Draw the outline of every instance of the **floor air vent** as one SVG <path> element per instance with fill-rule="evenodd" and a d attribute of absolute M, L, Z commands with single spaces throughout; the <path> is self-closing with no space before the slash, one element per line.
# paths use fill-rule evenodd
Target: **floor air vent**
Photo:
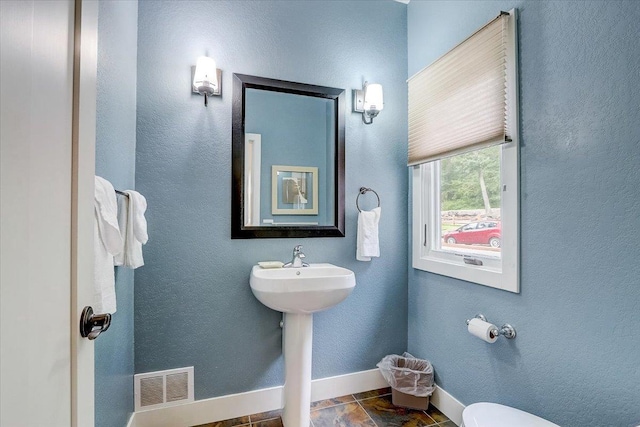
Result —
<path fill-rule="evenodd" d="M 134 375 L 135 411 L 139 411 L 175 405 L 194 401 L 194 394 L 193 367 L 182 368 Z"/>

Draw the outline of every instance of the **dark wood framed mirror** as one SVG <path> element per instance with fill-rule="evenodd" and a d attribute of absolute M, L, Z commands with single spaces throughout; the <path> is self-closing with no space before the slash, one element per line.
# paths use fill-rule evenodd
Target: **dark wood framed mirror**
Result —
<path fill-rule="evenodd" d="M 344 237 L 345 228 L 344 189 L 345 163 L 345 90 L 341 89 L 239 74 L 233 74 L 232 136 L 232 199 L 231 238 Z"/>

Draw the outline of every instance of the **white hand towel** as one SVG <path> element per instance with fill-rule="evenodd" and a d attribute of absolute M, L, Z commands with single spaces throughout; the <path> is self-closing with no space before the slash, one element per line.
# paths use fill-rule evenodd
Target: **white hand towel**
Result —
<path fill-rule="evenodd" d="M 116 309 L 115 282 L 114 271 L 114 255 L 120 252 L 122 245 L 122 240 L 117 220 L 117 202 L 113 186 L 106 180 L 96 175 L 95 180 L 94 215 L 94 312 L 99 313 L 114 313 Z"/>
<path fill-rule="evenodd" d="M 119 204 L 120 206 L 118 218 L 123 240 L 123 245 L 121 253 L 114 258 L 115 265 L 128 267 L 134 269 L 144 265 L 144 261 L 142 251 L 142 245 L 148 241 L 147 224 L 144 214 L 147 207 L 146 199 L 138 192 L 131 190 L 123 191 L 129 196 L 120 198 Z"/>
<path fill-rule="evenodd" d="M 124 266 L 124 261 L 128 220 L 129 198 L 125 196 L 117 197 L 118 213 L 117 218 L 122 240 L 122 243 L 120 251 L 117 255 L 114 256 L 114 266 Z"/>
<path fill-rule="evenodd" d="M 358 216 L 357 243 L 356 259 L 360 261 L 371 261 L 371 257 L 379 257 L 380 255 L 378 233 L 378 226 L 382 208 L 378 207 L 370 211 L 361 211 Z"/>

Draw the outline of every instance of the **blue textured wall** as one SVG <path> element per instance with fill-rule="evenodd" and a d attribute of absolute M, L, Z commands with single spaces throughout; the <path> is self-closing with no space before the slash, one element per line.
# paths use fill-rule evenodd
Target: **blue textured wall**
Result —
<path fill-rule="evenodd" d="M 135 182 L 136 107 L 137 10 L 137 1 L 101 1 L 99 6 L 97 100 L 96 168 L 96 174 L 106 178 L 118 189 L 133 189 Z M 95 427 L 122 427 L 126 425 L 133 408 L 134 340 L 133 313 L 134 305 L 134 275 L 132 269 L 116 268 L 116 281 L 117 312 L 113 315 L 112 324 L 108 332 L 95 341 Z"/>
<path fill-rule="evenodd" d="M 412 1 L 408 7 L 409 76 L 434 60 L 503 10 L 519 7 L 521 148 L 521 294 L 513 294 L 409 268 L 409 351 L 433 361 L 438 384 L 466 404 L 481 401 L 495 401 L 533 412 L 564 426 L 634 426 L 640 423 L 640 269 L 638 243 L 640 236 L 640 45 L 640 1 L 587 2 L 551 1 Z M 501 339 L 492 346 L 468 335 L 463 321 L 480 311 L 495 323 L 508 322 L 516 326 L 519 335 L 513 342 Z"/>
<path fill-rule="evenodd" d="M 136 186 L 148 199 L 149 242 L 145 247 L 145 267 L 136 273 L 135 301 L 136 373 L 194 365 L 196 398 L 200 399 L 283 384 L 280 314 L 261 305 L 252 295 L 248 282 L 250 269 L 258 260 L 289 260 L 294 244 L 303 244 L 309 262 L 330 262 L 355 270 L 358 285 L 351 296 L 341 305 L 315 316 L 313 378 L 319 378 L 373 368 L 384 355 L 405 350 L 407 339 L 407 175 L 406 170 L 407 106 L 406 6 L 397 2 L 325 1 L 255 1 L 177 2 L 139 1 L 138 110 L 136 168 Z M 346 238 L 230 240 L 232 72 L 347 89 L 346 140 Z M 370 186 L 379 192 L 383 206 L 381 224 L 382 257 L 370 263 L 355 262 L 356 197 L 359 186 Z M 190 91 L 190 68 L 203 53 L 212 56 L 222 70 L 223 96 L 210 98 L 208 108 L 203 107 L 203 98 Z M 360 115 L 351 113 L 350 89 L 362 87 L 363 79 L 384 84 L 386 107 L 372 126 L 364 126 Z"/>

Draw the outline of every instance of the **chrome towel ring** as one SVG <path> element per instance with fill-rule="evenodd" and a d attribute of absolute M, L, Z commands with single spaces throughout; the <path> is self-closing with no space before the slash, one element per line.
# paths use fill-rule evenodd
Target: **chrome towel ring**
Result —
<path fill-rule="evenodd" d="M 363 212 L 362 211 L 359 206 L 359 199 L 360 195 L 364 195 L 366 193 L 370 191 L 374 193 L 375 194 L 377 198 L 378 206 L 376 207 L 380 207 L 380 198 L 377 192 L 371 188 L 361 187 L 359 191 L 358 195 L 356 199 L 356 206 L 359 212 Z"/>

